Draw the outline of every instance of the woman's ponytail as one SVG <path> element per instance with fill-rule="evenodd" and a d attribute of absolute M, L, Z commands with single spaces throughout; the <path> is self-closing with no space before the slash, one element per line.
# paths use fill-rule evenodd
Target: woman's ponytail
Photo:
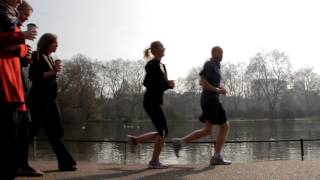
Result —
<path fill-rule="evenodd" d="M 147 59 L 150 57 L 149 50 L 150 52 L 150 48 L 148 48 L 144 50 L 144 58 Z"/>

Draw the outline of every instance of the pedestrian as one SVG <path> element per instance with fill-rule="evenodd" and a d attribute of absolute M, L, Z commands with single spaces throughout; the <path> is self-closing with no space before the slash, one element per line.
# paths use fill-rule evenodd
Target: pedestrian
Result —
<path fill-rule="evenodd" d="M 137 136 L 128 135 L 128 142 L 131 146 L 132 150 L 138 144 L 148 141 L 155 140 L 154 148 L 152 158 L 147 166 L 152 169 L 163 169 L 168 168 L 168 166 L 160 162 L 159 158 L 162 148 L 164 144 L 165 138 L 168 134 L 168 129 L 165 115 L 162 108 L 164 92 L 169 89 L 174 89 L 174 81 L 168 80 L 167 76 L 167 72 L 165 66 L 161 61 L 164 55 L 165 51 L 163 44 L 159 41 L 155 41 L 151 43 L 150 47 L 145 50 L 144 57 L 149 60 L 151 51 L 154 58 L 146 63 L 145 67 L 146 73 L 145 78 L 143 84 L 146 88 L 143 104 L 146 112 L 149 116 L 153 123 L 157 131 L 155 132 L 148 132 L 144 134 Z"/>
<path fill-rule="evenodd" d="M 2 169 L 0 175 L 0 179 L 12 180 L 16 176 L 17 170 L 17 160 L 16 162 L 17 149 L 15 135 L 15 131 L 16 129 L 14 121 L 14 112 L 19 108 L 22 110 L 26 110 L 22 79 L 21 78 L 21 69 L 19 55 L 14 51 L 11 50 L 24 43 L 26 38 L 32 40 L 35 38 L 36 34 L 32 32 L 21 32 L 18 28 L 18 17 L 17 8 L 22 2 L 22 0 L 0 0 L 0 72 L 0 115 L 1 119 L 0 136 L 2 139 L 2 145 L 0 149 L 0 160 Z"/>
<path fill-rule="evenodd" d="M 58 49 L 58 39 L 56 35 L 51 33 L 46 33 L 40 37 L 37 45 L 38 59 L 34 59 L 30 66 L 29 73 L 29 79 L 31 80 L 32 84 L 30 92 L 30 107 L 31 117 L 30 130 L 31 138 L 36 137 L 41 127 L 43 127 L 50 143 L 56 155 L 58 162 L 58 167 L 60 171 L 72 171 L 76 170 L 76 162 L 66 148 L 61 138 L 63 137 L 64 131 L 61 120 L 60 110 L 56 101 L 58 87 L 56 77 L 57 79 L 57 73 L 61 72 L 61 63 L 53 60 L 52 55 Z"/>
<path fill-rule="evenodd" d="M 226 95 L 227 91 L 224 87 L 220 85 L 221 77 L 220 66 L 223 56 L 223 52 L 222 47 L 216 46 L 211 49 L 211 59 L 206 62 L 200 74 L 200 84 L 202 87 L 201 102 L 202 114 L 199 120 L 204 123 L 204 127 L 202 129 L 196 130 L 187 135 L 182 138 L 174 138 L 172 139 L 174 151 L 176 156 L 179 157 L 179 153 L 183 146 L 191 141 L 198 139 L 202 137 L 209 136 L 212 134 L 212 129 L 214 125 L 219 125 L 219 132 L 216 143 L 214 147 L 214 155 L 210 161 L 210 165 L 230 165 L 231 161 L 227 161 L 222 157 L 221 152 L 229 131 L 230 126 L 227 120 L 226 113 L 219 99 L 219 95 Z"/>

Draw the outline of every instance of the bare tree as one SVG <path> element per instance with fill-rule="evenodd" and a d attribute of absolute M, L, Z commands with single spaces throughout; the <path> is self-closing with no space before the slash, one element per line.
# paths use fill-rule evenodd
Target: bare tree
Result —
<path fill-rule="evenodd" d="M 99 115 L 97 99 L 96 93 L 99 88 L 99 84 L 98 81 L 93 64 L 89 58 L 83 55 L 79 54 L 71 58 L 71 61 L 64 62 L 64 67 L 63 74 L 60 75 L 59 86 L 61 88 L 59 92 L 59 101 L 62 106 L 62 110 L 65 117 L 75 117 L 75 120 L 80 121 L 85 124 L 88 121 L 94 119 Z"/>
<path fill-rule="evenodd" d="M 128 98 L 127 97 L 127 102 L 129 106 L 129 110 L 128 115 L 129 113 L 130 117 L 134 117 L 135 112 L 139 110 L 139 109 L 142 110 L 142 106 L 143 82 L 145 72 L 144 69 L 144 63 L 143 59 L 138 61 L 129 61 L 129 62 L 126 67 L 128 68 L 125 72 L 125 82 L 127 82 L 127 88 L 125 91 Z M 138 116 L 142 116 L 142 112 L 140 112 Z M 137 106 L 140 105 L 139 107 Z"/>
<path fill-rule="evenodd" d="M 273 50 L 270 52 L 258 52 L 252 59 L 251 57 L 250 63 L 247 69 L 247 74 L 251 81 L 252 93 L 261 95 L 264 97 L 264 101 L 267 103 L 268 113 L 269 118 L 274 119 L 276 116 L 276 108 L 278 104 L 279 98 L 282 92 L 287 89 L 287 82 L 289 81 L 291 73 L 291 66 L 288 58 L 285 53 L 278 50 Z"/>
<path fill-rule="evenodd" d="M 124 73 L 126 70 L 126 66 L 124 65 L 125 61 L 123 59 L 119 59 L 115 60 L 107 61 L 105 65 L 106 67 L 104 70 L 104 75 L 107 79 L 106 85 L 107 83 L 108 92 L 110 92 L 109 96 L 113 98 L 116 98 L 120 96 L 121 94 L 121 88 L 124 78 Z"/>
<path fill-rule="evenodd" d="M 319 95 L 320 89 L 320 79 L 319 75 L 315 73 L 312 67 L 308 67 L 306 68 L 302 68 L 295 73 L 294 78 L 294 83 L 293 90 L 294 88 L 296 94 L 299 96 L 303 97 L 302 101 L 304 102 L 304 110 L 307 116 L 310 116 L 312 111 L 314 111 L 314 105 L 313 101 L 318 98 L 314 98 Z"/>
<path fill-rule="evenodd" d="M 99 92 L 100 98 L 102 98 L 107 97 L 110 93 L 110 88 L 107 88 L 108 82 L 108 78 L 107 73 L 109 73 L 109 63 L 108 61 L 102 62 L 104 61 L 96 61 L 94 64 L 96 70 L 98 71 L 96 72 L 97 76 L 99 85 L 100 83 L 99 88 L 100 86 Z"/>
<path fill-rule="evenodd" d="M 183 78 L 178 78 L 175 82 L 175 88 L 172 90 L 179 94 L 183 94 L 186 90 L 185 85 L 185 79 Z"/>
<path fill-rule="evenodd" d="M 238 112 L 240 111 L 239 106 L 246 94 L 247 81 L 245 77 L 245 71 L 246 65 L 243 63 L 235 63 L 237 64 L 229 63 L 224 63 L 222 67 L 222 84 L 225 85 L 228 92 L 229 99 L 230 99 L 232 103 L 232 107 L 234 112 Z"/>
<path fill-rule="evenodd" d="M 106 97 L 109 102 L 113 104 L 112 106 L 109 106 L 109 111 L 112 115 L 111 116 L 115 118 L 126 119 L 132 119 L 136 117 L 138 113 L 135 111 L 142 112 L 137 106 L 142 103 L 142 96 L 143 86 L 142 84 L 144 76 L 144 62 L 141 60 L 135 61 L 129 60 L 117 59 L 98 64 L 99 68 L 99 75 L 101 87 L 100 92 L 101 97 Z"/>
<path fill-rule="evenodd" d="M 200 94 L 202 89 L 200 85 L 199 84 L 200 77 L 199 74 L 201 70 L 201 67 L 195 67 L 191 69 L 184 82 L 184 86 L 186 89 L 185 95 L 190 96 L 191 96 L 191 103 L 190 101 L 193 117 L 195 119 L 196 119 L 198 115 L 198 110 L 199 102 L 197 98 Z"/>
<path fill-rule="evenodd" d="M 196 67 L 192 68 L 185 79 L 184 83 L 184 87 L 185 87 L 187 92 L 191 92 L 197 94 L 199 94 L 200 93 L 202 89 L 200 85 L 199 84 L 200 77 L 199 74 L 201 70 L 201 67 Z"/>

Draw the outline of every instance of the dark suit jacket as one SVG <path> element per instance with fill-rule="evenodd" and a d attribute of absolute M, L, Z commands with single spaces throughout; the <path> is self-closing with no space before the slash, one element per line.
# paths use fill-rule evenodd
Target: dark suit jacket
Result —
<path fill-rule="evenodd" d="M 32 86 L 31 88 L 30 95 L 31 103 L 46 103 L 50 102 L 55 101 L 57 94 L 57 85 L 56 76 L 55 76 L 48 78 L 44 78 L 43 76 L 44 72 L 50 71 L 53 67 L 53 62 L 52 57 L 47 55 L 47 54 L 40 52 L 39 53 L 39 59 L 37 60 L 33 60 L 33 61 L 30 66 L 29 73 L 29 78 L 32 82 Z"/>

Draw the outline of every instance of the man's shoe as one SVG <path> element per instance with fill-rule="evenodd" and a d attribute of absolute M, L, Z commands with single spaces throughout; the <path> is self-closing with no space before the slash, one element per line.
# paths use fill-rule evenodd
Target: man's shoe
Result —
<path fill-rule="evenodd" d="M 167 169 L 168 167 L 168 165 L 165 165 L 161 163 L 158 161 L 150 161 L 148 165 L 148 168 L 151 169 Z"/>
<path fill-rule="evenodd" d="M 179 153 L 182 148 L 182 140 L 179 138 L 172 138 L 172 141 L 174 152 L 177 158 L 179 158 L 180 157 Z"/>
<path fill-rule="evenodd" d="M 222 157 L 215 157 L 213 156 L 210 161 L 210 165 L 212 166 L 217 165 L 231 165 L 231 161 L 224 160 Z"/>
<path fill-rule="evenodd" d="M 77 170 L 77 167 L 75 166 L 67 166 L 65 167 L 59 167 L 59 171 L 73 171 Z"/>
<path fill-rule="evenodd" d="M 38 170 L 34 169 L 31 167 L 27 167 L 25 168 L 18 168 L 17 172 L 17 176 L 32 177 L 40 177 L 44 175 L 44 173 Z"/>

